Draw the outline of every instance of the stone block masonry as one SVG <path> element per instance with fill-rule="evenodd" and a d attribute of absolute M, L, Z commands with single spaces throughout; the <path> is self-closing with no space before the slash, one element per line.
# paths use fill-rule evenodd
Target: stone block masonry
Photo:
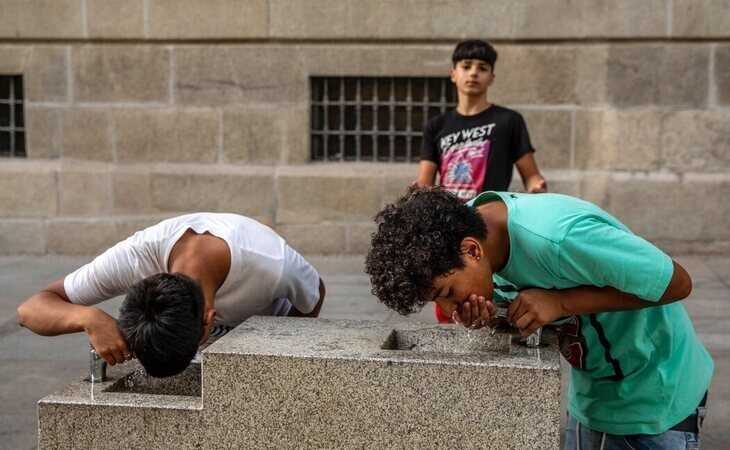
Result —
<path fill-rule="evenodd" d="M 474 341 L 452 326 L 395 322 L 253 317 L 204 350 L 202 366 L 187 369 L 203 375 L 185 374 L 140 385 L 124 381 L 134 379 L 132 362 L 110 369 L 110 381 L 92 385 L 80 380 L 39 401 L 39 449 L 64 448 L 195 448 L 214 441 L 223 448 L 268 448 L 287 449 L 310 448 L 402 448 L 441 449 L 457 445 L 464 449 L 491 448 L 558 449 L 560 431 L 560 364 L 556 336 L 546 331 L 544 348 L 528 349 L 514 342 L 516 335 L 503 330 L 491 336 L 483 329 Z M 454 389 L 443 395 L 456 380 L 472 380 L 474 389 Z M 464 433 L 464 417 L 479 417 L 479 425 Z M 134 433 L 114 433 L 122 422 L 134 428 Z M 474 401 L 487 395 L 491 401 Z"/>
<path fill-rule="evenodd" d="M 0 159 L 0 253 L 97 253 L 134 230 L 129 227 L 192 211 L 232 211 L 261 219 L 310 253 L 361 253 L 367 250 L 375 212 L 402 193 L 416 177 L 416 164 L 310 162 L 310 76 L 448 76 L 454 42 L 468 36 L 492 40 L 500 54 L 489 100 L 518 110 L 526 120 L 539 164 L 552 190 L 592 200 L 668 251 L 727 251 L 730 239 L 725 230 L 730 210 L 719 195 L 730 183 L 730 27 L 722 26 L 730 8 L 726 0 L 652 0 L 639 5 L 629 0 L 600 4 L 550 0 L 537 11 L 529 1 L 444 1 L 218 0 L 206 2 L 157 0 L 109 1 L 0 0 L 0 74 L 23 74 L 27 158 Z M 7 236 L 20 226 L 17 241 Z M 517 176 L 513 188 L 522 188 Z"/>

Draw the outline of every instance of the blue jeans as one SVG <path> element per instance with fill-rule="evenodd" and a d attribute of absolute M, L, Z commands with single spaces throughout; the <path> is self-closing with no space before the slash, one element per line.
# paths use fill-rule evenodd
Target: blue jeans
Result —
<path fill-rule="evenodd" d="M 696 450 L 700 448 L 700 441 L 699 434 L 689 432 L 670 430 L 657 435 L 613 435 L 593 430 L 577 422 L 573 417 L 569 415 L 566 429 L 564 450 Z M 700 414 L 699 407 L 696 413 Z M 704 407 L 702 413 L 704 417 Z"/>

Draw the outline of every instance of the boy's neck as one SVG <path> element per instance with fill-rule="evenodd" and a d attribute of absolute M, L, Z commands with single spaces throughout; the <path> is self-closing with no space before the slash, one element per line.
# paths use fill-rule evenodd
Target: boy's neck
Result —
<path fill-rule="evenodd" d="M 470 116 L 478 114 L 488 109 L 492 104 L 488 102 L 486 92 L 484 95 L 474 96 L 466 96 L 459 93 L 459 99 L 456 110 L 461 116 Z"/>
<path fill-rule="evenodd" d="M 501 271 L 507 265 L 510 254 L 510 244 L 508 226 L 508 211 L 506 205 L 500 201 L 491 201 L 477 207 L 487 228 L 486 248 L 485 252 L 494 273 Z"/>
<path fill-rule="evenodd" d="M 207 232 L 199 234 L 189 229 L 181 237 L 174 245 L 168 258 L 168 269 L 170 273 L 178 272 L 188 276 L 194 280 L 200 285 L 205 299 L 206 307 L 213 309 L 215 295 L 226 279 L 230 270 L 230 251 L 226 242 L 222 239 L 212 235 Z"/>

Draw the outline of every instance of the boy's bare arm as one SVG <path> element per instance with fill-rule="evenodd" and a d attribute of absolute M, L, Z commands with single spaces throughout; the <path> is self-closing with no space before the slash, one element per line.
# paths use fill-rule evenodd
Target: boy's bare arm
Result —
<path fill-rule="evenodd" d="M 40 335 L 49 336 L 85 331 L 97 352 L 110 364 L 121 363 L 130 352 L 118 328 L 116 320 L 100 309 L 82 305 L 77 305 L 70 302 L 63 286 L 63 278 L 50 284 L 43 289 L 26 300 L 17 310 L 19 324 Z"/>
<path fill-rule="evenodd" d="M 40 335 L 47 336 L 52 336 L 69 333 L 84 331 L 86 323 L 89 319 L 89 308 L 85 306 L 72 304 L 66 294 L 63 285 L 63 279 L 51 283 L 38 292 L 27 299 L 17 310 L 19 324 Z"/>
<path fill-rule="evenodd" d="M 527 289 L 521 292 L 510 305 L 507 312 L 507 320 L 519 329 L 523 336 L 528 336 L 544 325 L 562 317 L 603 312 L 622 311 L 639 309 L 671 303 L 688 297 L 692 289 L 691 279 L 682 266 L 673 261 L 674 269 L 672 279 L 660 300 L 656 302 L 643 300 L 636 296 L 610 287 L 581 286 L 564 290 Z"/>
<path fill-rule="evenodd" d="M 319 289 L 320 297 L 318 302 L 310 313 L 303 313 L 296 308 L 293 304 L 287 316 L 294 317 L 310 317 L 315 318 L 319 315 L 326 293 L 325 286 L 322 280 L 320 278 L 319 285 Z"/>
<path fill-rule="evenodd" d="M 436 176 L 437 170 L 437 164 L 431 161 L 423 160 L 419 164 L 419 170 L 417 178 L 416 183 L 419 187 L 426 187 L 435 185 Z"/>
<path fill-rule="evenodd" d="M 533 193 L 547 192 L 547 185 L 545 180 L 538 170 L 536 161 L 532 152 L 528 152 L 519 159 L 515 163 L 522 179 L 526 192 Z"/>

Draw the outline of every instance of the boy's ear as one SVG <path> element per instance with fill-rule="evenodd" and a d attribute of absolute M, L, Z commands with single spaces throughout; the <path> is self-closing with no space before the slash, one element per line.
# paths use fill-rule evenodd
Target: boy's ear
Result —
<path fill-rule="evenodd" d="M 204 330 L 203 335 L 198 345 L 203 345 L 208 339 L 213 328 L 214 323 L 213 320 L 216 314 L 214 308 L 209 308 L 211 309 L 206 308 L 203 313 L 203 324 Z"/>
<path fill-rule="evenodd" d="M 456 67 L 453 67 L 450 72 L 450 78 L 452 82 L 452 83 L 456 83 L 455 77 Z"/>
<path fill-rule="evenodd" d="M 206 327 L 212 324 L 216 313 L 214 309 L 210 308 L 212 309 L 207 309 L 204 311 L 203 318 L 203 322 Z"/>
<path fill-rule="evenodd" d="M 477 240 L 472 237 L 467 237 L 462 240 L 461 245 L 461 250 L 464 255 L 476 258 L 477 256 L 481 257 L 481 246 Z"/>

